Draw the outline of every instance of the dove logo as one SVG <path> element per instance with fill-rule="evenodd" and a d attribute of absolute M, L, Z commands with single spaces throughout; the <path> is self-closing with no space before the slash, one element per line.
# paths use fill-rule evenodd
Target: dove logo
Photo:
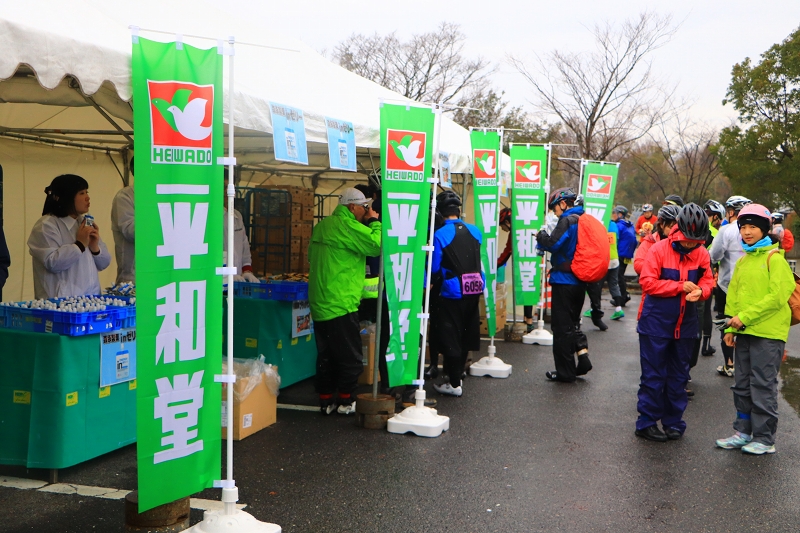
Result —
<path fill-rule="evenodd" d="M 386 164 L 386 179 L 398 181 L 407 181 L 420 182 L 424 181 L 426 146 L 426 132 L 421 132 L 387 129 Z"/>
<path fill-rule="evenodd" d="M 585 197 L 590 198 L 602 198 L 606 199 L 610 198 L 611 192 L 611 188 L 613 179 L 611 175 L 589 174 L 587 180 L 586 192 Z"/>
<path fill-rule="evenodd" d="M 496 185 L 496 150 L 491 150 L 473 149 L 473 175 L 476 180 L 481 180 L 477 183 L 482 186 L 492 186 Z"/>
<path fill-rule="evenodd" d="M 541 161 L 537 160 L 517 160 L 515 163 L 514 188 L 525 189 L 523 188 L 536 189 L 541 189 Z"/>
<path fill-rule="evenodd" d="M 212 125 L 214 102 L 214 86 L 172 81 L 148 81 L 151 122 L 152 163 L 167 164 L 212 165 Z"/>

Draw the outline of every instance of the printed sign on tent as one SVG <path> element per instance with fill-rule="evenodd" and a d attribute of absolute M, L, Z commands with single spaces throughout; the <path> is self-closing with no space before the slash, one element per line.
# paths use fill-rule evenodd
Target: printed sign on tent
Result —
<path fill-rule="evenodd" d="M 137 162 L 135 227 L 136 231 L 137 319 L 135 371 L 137 398 L 137 451 L 139 506 L 141 512 L 212 487 L 221 474 L 220 432 L 221 388 L 213 379 L 221 370 L 222 280 L 216 273 L 222 254 L 222 170 L 216 159 L 222 155 L 222 58 L 215 49 L 203 50 L 184 44 L 180 51 L 174 43 L 159 43 L 139 37 L 132 50 L 133 99 L 144 104 L 134 107 L 136 153 L 150 155 Z M 133 342 L 109 344 L 109 360 L 112 356 L 117 381 L 134 369 Z"/>
<path fill-rule="evenodd" d="M 500 145 L 500 137 L 498 131 L 473 130 L 470 134 L 473 156 L 473 172 L 476 225 L 482 233 L 483 239 L 481 247 L 481 262 L 486 281 L 484 296 L 486 303 L 486 315 L 489 334 L 492 338 L 497 330 L 496 323 L 496 312 L 494 303 L 496 290 L 498 221 L 499 190 L 496 170 Z"/>
<path fill-rule="evenodd" d="M 273 137 L 275 160 L 291 162 L 308 165 L 308 157 L 303 110 L 277 103 L 269 102 L 273 131 Z"/>
<path fill-rule="evenodd" d="M 536 235 L 545 225 L 546 203 L 544 184 L 547 174 L 547 167 L 549 163 L 549 150 L 544 146 L 512 145 L 510 153 L 513 172 L 512 189 L 512 231 L 514 280 L 517 303 L 523 305 L 537 305 L 541 296 L 541 264 L 542 258 L 537 255 L 536 244 Z"/>
<path fill-rule="evenodd" d="M 101 352 L 100 377 L 100 387 L 104 387 L 130 381 L 136 380 L 136 333 L 135 329 L 125 329 L 99 335 Z"/>
<path fill-rule="evenodd" d="M 325 117 L 327 132 L 329 159 L 330 168 L 335 169 L 356 172 L 356 156 L 355 135 L 353 125 L 351 122 Z"/>
<path fill-rule="evenodd" d="M 449 152 L 440 152 L 438 160 L 440 170 L 439 174 L 441 182 L 439 186 L 447 188 L 452 188 L 452 178 L 450 170 Z"/>
<path fill-rule="evenodd" d="M 380 109 L 381 151 L 383 164 L 382 197 L 382 250 L 385 274 L 384 278 L 390 319 L 390 340 L 386 355 L 390 386 L 410 385 L 418 376 L 418 369 L 421 320 L 419 316 L 423 306 L 425 263 L 426 253 L 423 249 L 427 244 L 430 206 L 430 183 L 433 155 L 434 114 L 431 109 L 382 104 Z"/>
<path fill-rule="evenodd" d="M 584 197 L 585 212 L 600 220 L 606 228 L 610 220 L 619 168 L 619 163 L 584 161 L 582 172 L 582 193 Z"/>

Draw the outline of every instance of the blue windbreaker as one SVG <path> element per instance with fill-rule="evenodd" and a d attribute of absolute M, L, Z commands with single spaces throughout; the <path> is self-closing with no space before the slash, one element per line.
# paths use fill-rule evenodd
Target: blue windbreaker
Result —
<path fill-rule="evenodd" d="M 619 257 L 629 259 L 633 258 L 637 246 L 636 233 L 633 224 L 628 220 L 620 218 L 616 222 L 619 234 L 618 245 L 618 251 Z"/>
<path fill-rule="evenodd" d="M 434 248 L 431 269 L 433 281 L 441 281 L 441 288 L 440 295 L 445 298 L 452 299 L 462 299 L 461 282 L 456 272 L 451 272 L 443 266 L 443 250 L 452 244 L 456 235 L 456 225 L 463 225 L 477 242 L 475 248 L 469 253 L 477 253 L 479 257 L 465 258 L 466 262 L 471 263 L 476 259 L 475 264 L 480 271 L 480 246 L 482 242 L 482 234 L 477 227 L 460 219 L 448 219 L 440 229 L 436 230 L 434 237 Z M 481 271 L 481 277 L 485 286 L 485 274 Z M 474 248 L 470 244 L 467 248 Z"/>

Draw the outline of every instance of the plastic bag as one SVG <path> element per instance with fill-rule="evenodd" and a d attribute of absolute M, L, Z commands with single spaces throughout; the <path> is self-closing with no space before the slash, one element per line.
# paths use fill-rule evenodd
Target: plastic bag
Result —
<path fill-rule="evenodd" d="M 277 367 L 265 363 L 265 359 L 262 353 L 258 359 L 246 359 L 234 358 L 234 373 L 237 378 L 237 383 L 245 379 L 248 379 L 244 387 L 234 387 L 234 400 L 240 402 L 247 398 L 256 386 L 264 379 L 268 388 L 273 395 L 278 396 L 281 382 Z M 227 361 L 223 359 L 223 374 L 227 374 Z"/>

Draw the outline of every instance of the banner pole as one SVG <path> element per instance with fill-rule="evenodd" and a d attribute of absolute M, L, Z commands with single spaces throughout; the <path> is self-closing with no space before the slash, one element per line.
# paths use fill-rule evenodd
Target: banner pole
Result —
<path fill-rule="evenodd" d="M 501 166 L 504 131 L 504 127 L 498 128 L 499 140 L 499 145 L 496 164 L 497 190 L 496 194 L 497 204 L 495 215 L 495 240 L 499 243 L 499 214 L 501 205 L 500 202 L 500 192 L 502 171 Z M 490 360 L 494 358 L 496 352 L 495 343 L 496 328 L 497 324 L 496 307 L 496 302 L 492 302 L 495 306 L 495 326 L 490 339 L 490 347 L 488 351 L 488 355 Z M 489 258 L 493 265 L 496 267 L 497 257 Z M 496 289 L 494 295 L 496 300 Z"/>
<path fill-rule="evenodd" d="M 440 174 L 440 167 L 439 154 L 441 135 L 442 108 L 437 103 L 433 109 L 436 116 L 436 127 L 435 132 L 437 132 L 434 152 L 437 156 L 437 164 L 435 168 L 435 176 L 431 181 L 433 189 L 429 219 L 428 252 L 426 268 L 426 277 L 424 303 L 422 317 L 422 339 L 419 357 L 418 389 L 415 395 L 415 403 L 417 408 L 423 408 L 425 399 L 424 382 L 424 359 L 428 336 L 428 331 L 430 304 L 430 296 L 432 269 L 432 256 L 435 227 L 436 199 Z"/>
<path fill-rule="evenodd" d="M 228 162 L 228 169 L 229 181 L 227 190 L 228 220 L 227 251 L 227 263 L 228 267 L 234 267 L 234 200 L 235 192 L 234 165 L 232 160 L 234 153 L 234 55 L 229 56 L 229 95 Z M 233 382 L 229 382 L 227 388 L 227 477 L 228 487 L 222 488 L 222 500 L 224 504 L 224 515 L 230 515 L 235 514 L 235 504 L 238 499 L 238 490 L 235 486 L 233 475 Z M 234 299 L 233 295 L 234 279 L 233 270 L 229 269 L 227 278 L 228 290 L 227 351 L 227 366 L 229 379 L 235 379 L 235 374 L 233 366 L 234 336 Z M 228 40 L 232 49 L 235 44 L 232 37 Z"/>
<path fill-rule="evenodd" d="M 376 325 L 376 337 L 373 362 L 373 384 L 372 391 L 373 399 L 377 399 L 378 391 L 379 363 L 381 355 L 379 352 L 381 344 L 382 324 L 383 298 L 383 294 L 385 289 L 384 280 L 383 242 L 382 238 L 381 245 L 381 250 L 379 258 L 379 273 L 377 310 Z"/>

